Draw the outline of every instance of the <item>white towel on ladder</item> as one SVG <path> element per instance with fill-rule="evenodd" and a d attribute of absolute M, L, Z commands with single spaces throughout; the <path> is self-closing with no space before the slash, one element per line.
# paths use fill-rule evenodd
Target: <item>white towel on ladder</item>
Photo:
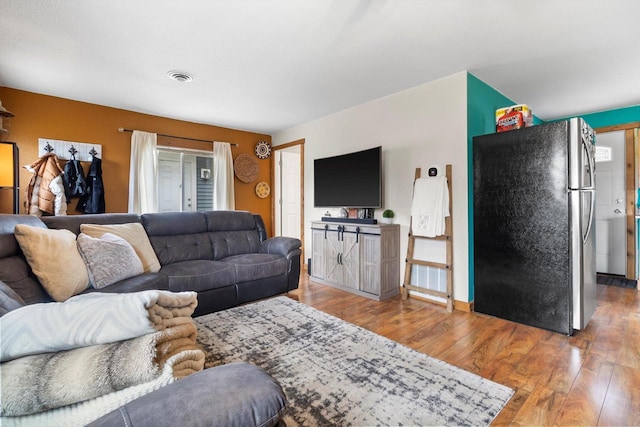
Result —
<path fill-rule="evenodd" d="M 417 178 L 414 184 L 414 191 L 411 211 L 412 223 L 412 231 L 413 235 L 430 237 L 434 237 L 445 233 L 445 217 L 450 216 L 449 207 L 449 196 L 447 178 L 444 176 Z"/>

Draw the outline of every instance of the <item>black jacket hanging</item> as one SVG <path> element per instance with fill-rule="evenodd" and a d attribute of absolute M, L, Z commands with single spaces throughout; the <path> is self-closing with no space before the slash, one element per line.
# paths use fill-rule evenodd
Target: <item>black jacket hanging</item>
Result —
<path fill-rule="evenodd" d="M 63 178 L 65 194 L 67 202 L 69 204 L 72 197 L 80 197 L 84 195 L 86 191 L 86 183 L 82 166 L 79 160 L 73 158 L 65 164 Z"/>
<path fill-rule="evenodd" d="M 86 213 L 105 213 L 105 208 L 104 189 L 102 177 L 101 159 L 94 156 L 86 177 L 87 189 L 85 195 L 80 198 L 77 208 L 78 211 Z"/>

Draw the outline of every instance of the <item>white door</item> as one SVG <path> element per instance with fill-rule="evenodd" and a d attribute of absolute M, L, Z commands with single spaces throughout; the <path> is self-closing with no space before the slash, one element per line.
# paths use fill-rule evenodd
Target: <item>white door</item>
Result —
<path fill-rule="evenodd" d="M 596 140 L 596 272 L 619 275 L 626 275 L 626 254 L 625 171 L 625 130 L 597 134 Z"/>
<path fill-rule="evenodd" d="M 196 156 L 188 155 L 183 155 L 183 162 L 182 166 L 183 170 L 183 189 L 182 194 L 183 198 L 182 207 L 182 211 L 195 211 L 197 206 L 196 179 Z"/>
<path fill-rule="evenodd" d="M 181 168 L 180 155 L 175 153 L 167 153 L 161 152 L 158 156 L 158 212 L 181 212 L 182 187 Z"/>
<path fill-rule="evenodd" d="M 300 207 L 301 203 L 300 186 L 300 176 L 301 172 L 300 165 L 300 146 L 295 146 L 288 149 L 284 149 L 276 151 L 277 155 L 276 160 L 277 164 L 276 171 L 276 234 L 289 237 L 301 238 L 301 218 Z"/>

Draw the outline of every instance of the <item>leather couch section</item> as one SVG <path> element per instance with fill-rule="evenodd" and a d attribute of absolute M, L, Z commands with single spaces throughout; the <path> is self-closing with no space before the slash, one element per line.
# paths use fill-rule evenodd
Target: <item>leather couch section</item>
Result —
<path fill-rule="evenodd" d="M 249 426 L 272 427 L 278 424 L 286 405 L 286 398 L 279 384 L 260 368 L 245 362 L 240 362 L 220 366 L 194 374 L 164 387 L 150 394 L 140 397 L 88 425 L 94 427 L 120 427 L 202 425 L 211 426 Z"/>

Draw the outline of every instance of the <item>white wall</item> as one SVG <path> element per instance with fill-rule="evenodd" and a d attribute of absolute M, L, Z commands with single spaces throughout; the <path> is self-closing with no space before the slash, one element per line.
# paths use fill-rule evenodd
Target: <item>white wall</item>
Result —
<path fill-rule="evenodd" d="M 468 301 L 468 241 L 467 154 L 467 124 L 466 71 L 460 73 L 306 123 L 276 133 L 272 138 L 272 144 L 277 145 L 305 138 L 304 153 L 304 196 L 305 204 L 304 215 L 305 231 L 311 230 L 311 220 L 318 220 L 327 209 L 313 208 L 313 159 L 320 158 L 370 148 L 381 145 L 383 153 L 384 208 L 392 209 L 396 214 L 395 223 L 401 225 L 401 281 L 404 274 L 404 260 L 407 248 L 413 181 L 416 167 L 421 167 L 424 175 L 428 166 L 452 164 L 453 195 L 452 202 L 454 243 L 454 298 L 459 301 Z M 306 256 L 310 258 L 311 232 L 305 232 Z M 376 218 L 380 218 L 382 209 L 375 212 Z M 332 214 L 337 215 L 337 208 Z"/>

